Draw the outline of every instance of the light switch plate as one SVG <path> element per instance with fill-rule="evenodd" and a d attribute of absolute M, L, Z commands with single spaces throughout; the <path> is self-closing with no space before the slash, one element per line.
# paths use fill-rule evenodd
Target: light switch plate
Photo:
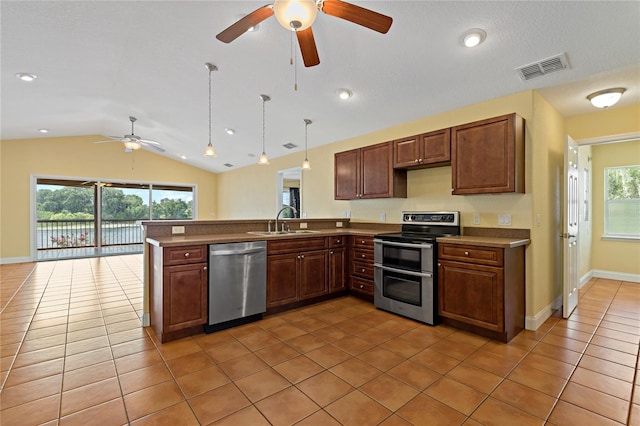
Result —
<path fill-rule="evenodd" d="M 385 222 L 386 220 L 386 213 L 380 213 L 380 220 L 381 222 Z"/>
<path fill-rule="evenodd" d="M 341 222 L 336 222 L 336 228 L 341 228 L 343 227 L 343 223 Z"/>
<path fill-rule="evenodd" d="M 185 232 L 185 226 L 172 226 L 172 234 L 184 234 Z"/>
<path fill-rule="evenodd" d="M 301 222 L 300 225 L 300 229 L 307 229 L 307 223 L 305 222 Z"/>
<path fill-rule="evenodd" d="M 479 225 L 480 223 L 480 214 L 478 213 L 474 213 L 473 216 L 473 224 L 475 225 Z"/>

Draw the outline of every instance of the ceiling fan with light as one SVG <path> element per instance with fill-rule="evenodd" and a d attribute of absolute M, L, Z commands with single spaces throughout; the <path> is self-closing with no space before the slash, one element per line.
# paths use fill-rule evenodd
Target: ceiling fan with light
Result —
<path fill-rule="evenodd" d="M 125 152 L 131 152 L 135 150 L 139 149 L 143 146 L 153 149 L 159 152 L 165 152 L 160 143 L 152 140 L 143 139 L 138 136 L 134 134 L 134 124 L 137 119 L 131 115 L 129 118 L 131 122 L 131 134 L 128 134 L 121 137 L 119 136 L 109 136 L 110 140 L 97 141 L 93 143 L 121 142 L 125 145 Z"/>
<path fill-rule="evenodd" d="M 368 9 L 339 0 L 275 0 L 273 4 L 266 5 L 245 16 L 218 34 L 215 38 L 228 44 L 250 29 L 275 14 L 277 20 L 286 28 L 296 33 L 304 63 L 306 67 L 311 67 L 319 64 L 320 62 L 311 26 L 314 22 L 318 9 L 328 15 L 344 19 L 386 35 L 393 22 L 392 18 Z"/>

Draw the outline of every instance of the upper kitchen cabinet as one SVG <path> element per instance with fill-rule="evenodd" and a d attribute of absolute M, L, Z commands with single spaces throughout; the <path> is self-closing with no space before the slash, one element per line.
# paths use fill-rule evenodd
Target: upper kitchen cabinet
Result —
<path fill-rule="evenodd" d="M 414 136 L 393 141 L 394 157 L 394 168 L 406 168 L 410 169 L 423 168 L 447 165 L 451 163 L 451 132 L 449 128 Z"/>
<path fill-rule="evenodd" d="M 514 113 L 458 126 L 451 128 L 451 154 L 453 195 L 500 193 L 524 193 L 524 143 L 525 135 L 523 118 Z"/>
<path fill-rule="evenodd" d="M 334 185 L 335 200 L 344 200 L 374 198 L 407 198 L 407 187 L 406 170 L 393 169 L 393 146 L 391 141 L 382 143 L 335 154 Z"/>

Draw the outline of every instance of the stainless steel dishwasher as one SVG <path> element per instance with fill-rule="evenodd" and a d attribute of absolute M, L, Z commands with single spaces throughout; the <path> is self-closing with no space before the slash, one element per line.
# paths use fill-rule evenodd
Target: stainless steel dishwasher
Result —
<path fill-rule="evenodd" d="M 261 318 L 262 313 L 266 312 L 266 241 L 254 241 L 250 242 L 215 244 L 209 245 L 209 319 L 204 331 L 209 332 Z"/>

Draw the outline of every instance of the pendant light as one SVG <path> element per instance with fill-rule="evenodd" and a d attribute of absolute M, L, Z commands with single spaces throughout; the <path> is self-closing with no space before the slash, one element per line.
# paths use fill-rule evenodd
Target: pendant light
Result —
<path fill-rule="evenodd" d="M 307 153 L 307 133 L 308 125 L 313 123 L 310 119 L 304 119 L 305 125 L 305 158 L 302 164 L 302 169 L 305 170 L 310 170 L 311 168 Z"/>
<path fill-rule="evenodd" d="M 265 144 L 265 103 L 271 99 L 268 95 L 261 94 L 260 97 L 263 103 L 262 114 L 262 153 L 259 158 L 258 165 L 270 165 L 269 160 L 266 153 Z"/>
<path fill-rule="evenodd" d="M 203 156 L 210 158 L 214 158 L 217 156 L 214 148 L 211 141 L 212 137 L 212 127 L 211 112 L 212 108 L 211 93 L 212 92 L 211 87 L 211 75 L 212 71 L 216 71 L 219 69 L 214 65 L 208 62 L 204 65 L 209 71 L 209 103 L 208 101 L 209 108 L 208 112 L 209 116 L 209 139 L 208 144 L 204 152 Z"/>

